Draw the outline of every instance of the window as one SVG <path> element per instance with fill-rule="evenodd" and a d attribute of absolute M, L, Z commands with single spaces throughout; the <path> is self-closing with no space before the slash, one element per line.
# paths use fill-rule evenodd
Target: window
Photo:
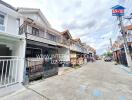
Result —
<path fill-rule="evenodd" d="M 5 16 L 4 15 L 0 13 L 0 31 L 5 31 Z"/>
<path fill-rule="evenodd" d="M 50 34 L 49 35 L 50 40 L 55 41 L 56 41 L 56 37 L 54 35 Z"/>
<path fill-rule="evenodd" d="M 48 40 L 49 39 L 53 41 L 56 41 L 56 36 L 53 35 L 48 32 L 47 33 Z"/>
<path fill-rule="evenodd" d="M 2 16 L 0 13 L 0 25 L 4 25 L 4 18 L 5 18 L 3 14 Z"/>
<path fill-rule="evenodd" d="M 38 36 L 39 36 L 39 29 L 32 27 L 32 34 Z"/>

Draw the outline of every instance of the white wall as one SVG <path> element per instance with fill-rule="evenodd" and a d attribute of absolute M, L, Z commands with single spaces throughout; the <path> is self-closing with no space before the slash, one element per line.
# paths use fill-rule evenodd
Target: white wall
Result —
<path fill-rule="evenodd" d="M 64 61 L 70 61 L 70 50 L 66 48 L 59 48 L 58 50 L 59 54 L 62 54 L 63 55 L 61 59 L 59 60 Z"/>
<path fill-rule="evenodd" d="M 17 67 L 18 67 L 18 80 L 19 82 L 23 82 L 24 66 L 25 56 L 25 55 L 26 41 L 24 40 L 20 40 L 20 41 L 13 45 L 15 45 L 15 46 L 13 50 L 14 52 L 13 56 L 18 56 L 19 61 L 20 60 Z"/>
<path fill-rule="evenodd" d="M 4 27 L 5 25 L 5 31 L 1 31 L 0 29 L 0 32 L 5 32 L 5 33 L 18 35 L 19 25 L 19 23 L 17 19 L 19 18 L 19 13 L 18 13 L 15 11 L 1 4 L 0 5 L 0 13 L 3 14 L 4 14 L 5 18 L 5 22 Z"/>
<path fill-rule="evenodd" d="M 12 56 L 17 56 L 19 59 L 20 60 L 17 67 L 18 69 L 18 81 L 21 82 L 23 81 L 24 64 L 24 63 L 26 43 L 25 39 L 18 35 L 19 33 L 18 34 L 19 30 L 19 21 L 17 19 L 19 18 L 20 14 L 13 10 L 1 4 L 0 5 L 0 10 L 1 14 L 4 14 L 5 18 L 5 22 L 4 27 L 5 25 L 5 31 L 0 31 L 1 35 L 0 33 L 0 43 L 3 44 L 4 44 L 12 50 Z M 17 35 L 17 37 L 13 36 L 16 35 Z M 8 34 L 12 34 L 12 35 L 8 35 Z"/>
<path fill-rule="evenodd" d="M 13 69 L 16 73 L 15 69 L 16 71 L 16 67 L 17 67 L 18 71 L 17 72 L 18 76 L 17 74 L 17 78 L 19 82 L 23 82 L 23 76 L 24 72 L 23 74 L 24 70 L 24 65 L 25 51 L 26 41 L 24 40 L 17 39 L 13 41 L 12 40 L 8 40 L 10 39 L 6 37 L 4 38 L 0 37 L 0 44 L 4 45 L 9 48 L 12 52 L 11 56 L 17 56 L 17 58 L 15 57 L 16 60 L 18 57 L 19 62 L 18 60 L 18 65 L 16 66 L 16 64 L 17 62 L 14 63 L 14 65 Z M 15 74 L 16 76 L 15 72 L 12 77 L 15 78 Z"/>
<path fill-rule="evenodd" d="M 10 34 L 18 35 L 19 29 L 19 23 L 17 19 L 9 15 L 8 14 L 7 21 L 7 25 L 5 26 L 6 28 L 6 32 Z"/>
<path fill-rule="evenodd" d="M 37 13 L 30 13 L 32 14 L 28 13 L 29 14 L 26 13 L 21 14 L 23 15 L 34 20 L 35 21 L 44 25 L 45 27 L 46 25 L 46 24 L 42 19 Z"/>

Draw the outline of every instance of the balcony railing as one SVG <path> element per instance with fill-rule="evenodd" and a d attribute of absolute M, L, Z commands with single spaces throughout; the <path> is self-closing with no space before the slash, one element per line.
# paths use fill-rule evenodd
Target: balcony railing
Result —
<path fill-rule="evenodd" d="M 38 30 L 40 31 L 36 34 L 35 35 L 32 31 L 32 27 L 30 26 L 29 25 L 27 29 L 27 26 L 23 24 L 23 25 L 20 26 L 19 30 L 19 34 L 27 34 L 31 35 L 42 38 L 48 40 L 58 43 L 60 43 L 64 45 L 68 45 L 69 47 L 70 43 L 70 42 L 62 38 L 61 37 L 61 36 L 51 34 L 46 31 L 44 31 Z"/>
<path fill-rule="evenodd" d="M 19 31 L 20 34 L 24 34 L 22 33 L 32 35 L 37 37 L 44 38 L 44 39 L 52 41 L 58 43 L 68 46 L 70 46 L 70 41 L 66 39 L 65 38 L 58 35 L 54 35 L 51 33 L 52 34 L 49 33 L 50 31 L 43 29 L 43 31 L 39 29 L 39 33 L 38 31 L 36 34 L 32 32 L 32 26 L 24 24 L 20 26 Z"/>

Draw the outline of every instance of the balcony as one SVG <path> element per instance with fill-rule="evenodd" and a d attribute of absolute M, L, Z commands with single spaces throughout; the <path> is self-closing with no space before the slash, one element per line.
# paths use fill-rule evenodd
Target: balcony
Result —
<path fill-rule="evenodd" d="M 83 53 L 88 53 L 88 50 L 84 47 L 78 44 L 71 44 L 70 46 L 70 50 Z"/>
<path fill-rule="evenodd" d="M 27 39 L 40 42 L 47 43 L 48 44 L 57 45 L 57 43 L 59 42 L 58 38 L 59 40 L 59 36 L 52 33 L 49 33 L 49 32 L 45 30 L 41 30 L 37 28 L 35 28 L 31 26 L 22 25 L 19 29 L 19 33 L 21 34 L 25 34 L 27 38 Z"/>

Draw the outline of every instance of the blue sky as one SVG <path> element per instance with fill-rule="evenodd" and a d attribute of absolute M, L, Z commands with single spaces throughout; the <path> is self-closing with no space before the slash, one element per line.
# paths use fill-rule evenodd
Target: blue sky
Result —
<path fill-rule="evenodd" d="M 44 14 L 50 23 L 51 23 L 52 27 L 60 31 L 62 31 L 66 29 L 69 29 L 73 37 L 73 38 L 80 37 L 83 43 L 84 42 L 85 42 L 93 47 L 95 47 L 97 51 L 98 54 L 105 52 L 107 49 L 109 45 L 110 47 L 109 39 L 110 37 L 114 41 L 119 33 L 118 30 L 117 21 L 115 16 L 114 18 L 111 14 L 111 7 L 117 4 L 121 4 L 125 6 L 126 8 L 126 14 L 128 14 L 130 13 L 132 9 L 130 8 L 132 4 L 132 0 L 3 0 L 5 1 L 16 7 L 22 7 L 39 8 Z"/>

